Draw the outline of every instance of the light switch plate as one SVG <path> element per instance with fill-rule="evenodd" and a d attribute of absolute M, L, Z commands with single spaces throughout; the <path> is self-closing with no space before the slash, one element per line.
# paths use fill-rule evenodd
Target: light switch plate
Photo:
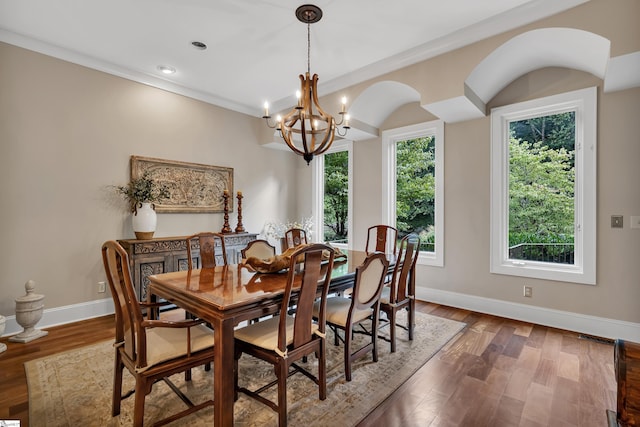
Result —
<path fill-rule="evenodd" d="M 611 228 L 623 228 L 623 216 L 621 215 L 612 215 L 611 218 Z"/>
<path fill-rule="evenodd" d="M 640 216 L 630 216 L 630 228 L 639 229 L 640 229 Z"/>

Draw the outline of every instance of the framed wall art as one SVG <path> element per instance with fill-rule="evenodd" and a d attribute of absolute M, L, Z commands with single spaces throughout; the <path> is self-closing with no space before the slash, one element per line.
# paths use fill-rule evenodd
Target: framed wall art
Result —
<path fill-rule="evenodd" d="M 168 187 L 171 195 L 169 199 L 155 204 L 155 211 L 162 212 L 205 213 L 224 212 L 223 192 L 228 189 L 229 194 L 233 194 L 233 168 L 152 158 L 137 156 L 131 156 L 131 179 L 140 178 L 146 171 L 153 180 L 164 184 Z M 233 197 L 229 197 L 229 211 L 233 211 Z"/>

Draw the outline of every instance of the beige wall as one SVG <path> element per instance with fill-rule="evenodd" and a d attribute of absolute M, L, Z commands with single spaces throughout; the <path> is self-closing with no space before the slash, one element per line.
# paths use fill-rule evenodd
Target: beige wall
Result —
<path fill-rule="evenodd" d="M 640 166 L 640 134 L 636 125 L 640 112 L 640 88 L 604 94 L 602 80 L 583 72 L 568 69 L 550 68 L 529 73 L 505 87 L 489 104 L 489 108 L 586 87 L 598 86 L 597 286 L 514 277 L 489 273 L 490 203 L 490 117 L 445 125 L 445 173 L 444 196 L 445 216 L 444 267 L 419 266 L 417 279 L 419 287 L 464 295 L 625 321 L 640 323 L 640 229 L 629 229 L 629 215 L 640 215 Z M 615 1 L 615 6 L 604 0 L 592 0 L 584 5 L 529 26 L 494 37 L 355 86 L 345 91 L 351 100 L 374 82 L 390 80 L 408 84 L 420 92 L 423 103 L 462 95 L 465 78 L 485 56 L 515 35 L 531 29 L 557 26 L 584 29 L 611 39 L 611 55 L 615 56 L 640 50 L 640 29 L 630 16 L 640 17 L 640 2 L 627 0 Z M 354 144 L 354 247 L 364 246 L 366 227 L 381 220 L 381 184 L 378 167 L 381 163 L 381 137 Z M 416 117 L 414 111 L 405 109 L 393 113 L 381 127 L 380 131 L 431 119 L 428 115 Z M 610 229 L 612 214 L 624 215 L 625 229 Z M 522 297 L 524 285 L 533 286 L 533 298 Z"/>
<path fill-rule="evenodd" d="M 249 231 L 261 232 L 265 218 L 283 219 L 295 214 L 296 179 L 292 179 L 296 157 L 290 153 L 260 147 L 257 143 L 263 124 L 261 120 L 12 46 L 0 43 L 0 198 L 2 202 L 0 227 L 3 243 L 0 247 L 0 315 L 14 315 L 14 299 L 25 293 L 24 284 L 29 279 L 36 280 L 36 292 L 46 295 L 46 309 L 110 297 L 97 292 L 97 281 L 105 280 L 100 255 L 100 246 L 106 239 L 133 238 L 129 216 L 121 199 L 108 189 L 108 185 L 125 184 L 129 179 L 129 156 L 137 155 L 223 166 L 234 167 L 235 189 L 243 191 L 243 222 Z M 222 214 L 159 214 L 156 236 L 183 235 L 205 230 L 219 230 L 223 222 Z M 236 217 L 234 212 L 229 218 L 235 227 Z"/>
<path fill-rule="evenodd" d="M 234 167 L 236 188 L 245 194 L 244 224 L 250 231 L 260 231 L 265 219 L 293 219 L 310 214 L 311 168 L 292 154 L 260 147 L 257 141 L 264 142 L 265 128 L 261 120 L 0 43 L 0 192 L 3 245 L 0 254 L 0 314 L 13 315 L 13 300 L 24 293 L 23 283 L 34 278 L 49 308 L 105 298 L 105 294 L 97 294 L 95 283 L 104 278 L 98 251 L 103 240 L 133 236 L 122 202 L 105 188 L 109 185 L 126 183 L 128 176 L 128 157 L 132 154 Z M 640 133 L 636 130 L 640 109 L 640 88 L 602 94 L 602 81 L 587 74 L 550 68 L 521 77 L 503 90 L 489 105 L 495 106 L 588 86 L 598 85 L 598 211 L 597 286 L 590 286 L 489 274 L 489 186 L 490 164 L 489 117 L 445 126 L 445 267 L 419 267 L 419 287 L 640 323 L 640 230 L 628 228 L 629 215 L 640 215 L 640 191 L 635 187 L 640 180 Z M 466 76 L 486 55 L 514 36 L 529 29 L 558 26 L 584 29 L 611 39 L 612 57 L 640 50 L 640 28 L 636 25 L 640 4 L 637 0 L 595 0 L 558 15 L 343 90 L 351 101 L 375 81 L 397 80 L 419 90 L 422 104 L 462 94 Z M 381 140 L 377 138 L 354 143 L 354 247 L 364 246 L 366 228 L 381 219 Z M 221 214 L 160 214 L 157 235 L 168 236 L 221 228 Z M 387 119 L 382 130 L 434 118 L 410 105 Z M 625 228 L 621 230 L 608 227 L 611 214 L 625 215 Z M 534 298 L 522 298 L 522 285 L 534 286 Z M 329 94 L 324 100 L 331 100 L 339 94 Z"/>

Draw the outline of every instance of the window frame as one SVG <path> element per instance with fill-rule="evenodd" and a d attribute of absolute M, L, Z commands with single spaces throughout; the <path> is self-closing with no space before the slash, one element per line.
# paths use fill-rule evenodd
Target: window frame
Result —
<path fill-rule="evenodd" d="M 596 281 L 596 243 L 597 139 L 597 87 L 592 87 L 513 104 L 492 109 L 491 114 L 491 216 L 490 239 L 490 273 L 511 275 L 532 278 L 594 285 Z M 509 122 L 535 117 L 560 113 L 575 110 L 575 183 L 574 206 L 574 265 L 556 263 L 510 259 L 508 254 L 509 182 Z"/>
<path fill-rule="evenodd" d="M 353 141 L 344 139 L 333 142 L 331 147 L 323 154 L 315 157 L 312 163 L 312 201 L 313 223 L 317 242 L 324 242 L 324 155 L 344 151 L 348 151 L 348 212 L 347 225 L 348 229 L 347 236 L 348 243 L 331 243 L 332 246 L 346 250 L 351 250 L 353 245 L 352 241 L 353 237 L 352 227 L 353 221 Z"/>
<path fill-rule="evenodd" d="M 435 248 L 434 252 L 426 251 L 420 251 L 417 264 L 424 265 L 443 267 L 444 263 L 444 144 L 445 140 L 444 125 L 443 120 L 435 120 L 382 131 L 382 223 L 396 227 L 396 142 L 427 136 L 435 136 L 435 142 Z"/>

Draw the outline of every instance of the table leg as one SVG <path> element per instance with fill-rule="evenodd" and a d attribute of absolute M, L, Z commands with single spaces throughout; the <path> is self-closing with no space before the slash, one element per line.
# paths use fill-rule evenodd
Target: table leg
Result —
<path fill-rule="evenodd" d="M 214 335 L 215 339 L 214 350 L 215 355 L 214 364 L 214 426 L 221 427 L 233 426 L 234 394 L 234 325 L 232 319 L 218 319 L 217 321 L 211 322 L 214 328 Z"/>

